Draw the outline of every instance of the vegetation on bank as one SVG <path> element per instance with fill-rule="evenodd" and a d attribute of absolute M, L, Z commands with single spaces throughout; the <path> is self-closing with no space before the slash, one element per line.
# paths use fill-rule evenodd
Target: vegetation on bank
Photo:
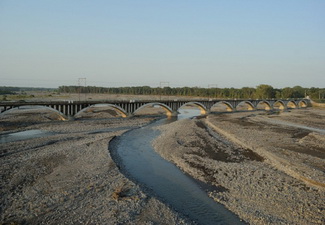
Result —
<path fill-rule="evenodd" d="M 18 87 L 4 86 L 0 86 L 0 94 L 16 94 L 18 92 L 25 93 L 23 92 L 30 91 L 54 91 L 58 89 L 53 88 L 47 88 L 31 87 Z"/>
<path fill-rule="evenodd" d="M 90 86 L 83 87 L 77 86 L 60 86 L 58 89 L 59 92 L 66 93 L 96 93 L 119 94 L 142 95 L 163 95 L 186 96 L 191 96 L 215 98 L 247 99 L 253 99 L 280 98 L 284 99 L 291 98 L 303 98 L 307 96 L 313 99 L 325 99 L 325 88 L 304 88 L 300 86 L 291 87 L 293 88 L 288 87 L 281 89 L 276 89 L 269 85 L 262 84 L 254 88 L 250 87 L 236 88 L 212 88 L 190 87 L 178 87 L 174 88 L 168 87 L 157 87 L 155 88 L 147 86 L 127 87 L 110 87 L 110 88 Z"/>
<path fill-rule="evenodd" d="M 261 84 L 255 88 L 250 87 L 236 88 L 212 88 L 190 87 L 162 87 L 137 86 L 129 87 L 107 87 L 85 86 L 61 86 L 57 89 L 49 88 L 37 88 L 15 87 L 0 87 L 0 95 L 3 95 L 2 100 L 6 99 L 8 95 L 12 95 L 17 95 L 19 99 L 24 99 L 24 97 L 34 97 L 29 95 L 25 92 L 32 91 L 39 91 L 52 93 L 71 93 L 116 94 L 141 95 L 157 95 L 190 96 L 213 98 L 243 99 L 255 99 L 278 98 L 284 99 L 291 98 L 303 98 L 309 96 L 310 98 L 319 102 L 325 102 L 325 88 L 304 88 L 300 86 L 288 87 L 280 89 L 265 84 Z M 15 100 L 14 96 L 10 98 Z"/>
<path fill-rule="evenodd" d="M 57 89 L 51 88 L 43 88 L 23 87 L 14 87 L 0 86 L 0 101 L 15 100 L 13 101 L 28 99 L 35 97 L 33 94 L 29 94 L 26 92 L 45 92 L 52 93 L 57 92 Z"/>

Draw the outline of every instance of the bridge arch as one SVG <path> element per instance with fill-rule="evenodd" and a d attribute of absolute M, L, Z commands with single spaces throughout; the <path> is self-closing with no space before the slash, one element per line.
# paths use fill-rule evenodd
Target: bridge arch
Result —
<path fill-rule="evenodd" d="M 255 109 L 254 105 L 249 101 L 242 101 L 236 106 L 236 110 L 241 111 L 239 110 L 243 110 L 241 109 L 245 107 L 248 109 L 245 109 L 251 111 Z"/>
<path fill-rule="evenodd" d="M 273 105 L 273 109 L 284 110 L 286 107 L 285 103 L 281 100 L 278 100 L 274 102 Z"/>
<path fill-rule="evenodd" d="M 297 103 L 295 101 L 291 100 L 289 102 L 288 100 L 286 107 L 287 105 L 288 110 L 289 109 L 297 108 Z"/>
<path fill-rule="evenodd" d="M 297 105 L 298 105 L 299 108 L 306 108 L 308 105 L 306 100 L 300 100 Z"/>
<path fill-rule="evenodd" d="M 261 109 L 266 110 L 268 111 L 272 109 L 272 107 L 270 103 L 269 102 L 265 100 L 262 100 L 258 102 L 256 106 L 256 109 Z"/>
<path fill-rule="evenodd" d="M 235 109 L 233 107 L 229 102 L 225 101 L 220 101 L 216 103 L 211 107 L 211 111 L 224 111 L 231 112 Z"/>
<path fill-rule="evenodd" d="M 200 109 L 200 113 L 204 115 L 205 114 L 207 114 L 207 110 L 208 111 L 206 107 L 201 103 L 197 102 L 188 102 L 184 104 L 179 107 L 180 110 L 182 107 L 190 106 L 194 106 Z"/>
<path fill-rule="evenodd" d="M 66 115 L 59 111 L 55 109 L 45 105 L 25 105 L 21 106 L 16 106 L 6 109 L 0 113 L 0 115 L 6 114 L 16 110 L 22 109 L 29 110 L 36 110 L 43 109 L 54 112 L 55 113 L 58 115 L 59 115 L 59 120 L 68 120 L 68 117 Z M 35 112 L 35 114 L 40 114 L 43 112 Z"/>
<path fill-rule="evenodd" d="M 151 103 L 147 103 L 141 106 L 134 111 L 133 114 L 135 114 L 141 110 L 149 106 L 158 106 L 162 108 L 166 113 L 167 116 L 172 116 L 173 114 L 173 110 L 169 107 L 166 105 L 162 103 L 157 102 L 153 102 Z"/>
<path fill-rule="evenodd" d="M 77 116 L 81 114 L 81 113 L 86 111 L 91 108 L 103 106 L 101 107 L 109 107 L 116 111 L 118 113 L 124 118 L 128 116 L 127 112 L 122 108 L 116 105 L 112 104 L 93 104 L 95 105 L 90 105 L 82 109 L 75 114 L 74 117 L 79 117 Z"/>

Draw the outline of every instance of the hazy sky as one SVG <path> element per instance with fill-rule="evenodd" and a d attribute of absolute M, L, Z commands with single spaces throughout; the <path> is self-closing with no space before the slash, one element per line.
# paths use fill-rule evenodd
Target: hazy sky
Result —
<path fill-rule="evenodd" d="M 278 88 L 298 85 L 306 87 L 325 87 L 325 0 L 158 0 L 94 0 L 90 1 L 74 0 L 37 1 L 31 0 L 22 1 L 0 0 L 0 86 L 18 86 L 57 87 L 61 85 L 78 85 L 78 78 L 86 78 L 87 85 L 104 86 L 130 86 L 147 85 L 155 87 L 161 82 L 169 82 L 170 86 L 231 87 L 255 86 L 266 83 Z"/>

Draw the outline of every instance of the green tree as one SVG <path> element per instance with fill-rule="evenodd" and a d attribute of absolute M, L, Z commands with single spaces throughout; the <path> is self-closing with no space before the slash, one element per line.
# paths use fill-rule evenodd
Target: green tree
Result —
<path fill-rule="evenodd" d="M 241 90 L 241 98 L 248 99 L 254 98 L 255 92 L 256 92 L 255 88 L 245 87 L 244 86 Z"/>
<path fill-rule="evenodd" d="M 256 91 L 256 98 L 263 99 L 267 99 L 274 98 L 275 96 L 275 91 L 273 87 L 269 85 L 264 84 L 260 84 L 262 85 L 257 86 Z"/>
<path fill-rule="evenodd" d="M 292 88 L 293 91 L 292 98 L 303 98 L 305 95 L 305 89 L 300 86 L 296 86 Z"/>
<path fill-rule="evenodd" d="M 292 98 L 293 96 L 293 89 L 289 87 L 285 87 L 284 89 L 283 87 L 281 94 L 282 92 L 282 98 L 286 99 L 287 98 Z"/>

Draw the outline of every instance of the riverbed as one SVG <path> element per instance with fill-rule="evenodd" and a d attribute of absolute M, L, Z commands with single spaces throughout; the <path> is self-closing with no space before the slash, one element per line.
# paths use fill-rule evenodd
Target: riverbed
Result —
<path fill-rule="evenodd" d="M 21 114 L 15 114 L 0 118 L 1 135 L 8 135 L 29 130 L 47 132 L 52 134 L 18 141 L 0 143 L 1 183 L 1 223 L 28 224 L 193 224 L 193 221 L 162 198 L 147 190 L 138 181 L 120 172 L 122 168 L 111 158 L 109 142 L 133 129 L 138 130 L 158 119 L 157 117 L 105 118 L 108 114 L 92 117 L 89 113 L 86 120 L 82 118 L 72 121 L 61 121 L 60 117 L 44 112 L 38 114 L 26 111 Z M 282 121 L 324 130 L 324 111 L 308 109 L 274 114 L 260 114 L 255 112 L 211 115 L 205 118 L 190 120 L 184 120 L 160 127 L 161 136 L 154 143 L 156 151 L 187 174 L 215 187 L 209 190 L 210 199 L 220 203 L 243 220 L 251 224 L 322 224 L 324 220 L 324 191 L 322 187 L 324 171 L 324 135 L 311 130 L 279 124 L 272 125 L 272 121 Z"/>
<path fill-rule="evenodd" d="M 105 116 L 68 121 L 63 121 L 56 119 L 55 115 L 43 110 L 38 113 L 32 110 L 21 110 L 12 114 L 8 114 L 0 118 L 3 140 L 0 144 L 1 183 L 0 188 L 1 205 L 0 210 L 0 224 L 149 224 L 155 222 L 167 224 L 191 224 L 190 220 L 175 211 L 155 197 L 143 192 L 139 185 L 131 181 L 122 174 L 109 154 L 108 147 L 109 141 L 129 130 L 139 128 L 148 124 L 157 119 L 157 117 L 116 118 L 106 115 L 109 119 L 102 118 Z M 32 133 L 37 134 L 30 138 L 25 137 Z"/>
<path fill-rule="evenodd" d="M 132 130 L 124 134 L 110 142 L 111 154 L 115 162 L 119 165 L 120 171 L 133 181 L 140 184 L 148 193 L 156 196 L 164 202 L 170 205 L 171 207 L 189 218 L 199 224 L 244 224 L 239 217 L 229 211 L 222 205 L 213 201 L 208 195 L 203 185 L 188 175 L 184 173 L 173 164 L 165 160 L 158 154 L 154 150 L 151 143 L 159 134 L 159 131 L 155 128 L 162 124 L 171 124 L 176 120 L 170 119 L 162 119 L 139 129 Z"/>
<path fill-rule="evenodd" d="M 210 114 L 206 118 L 178 121 L 170 125 L 164 125 L 159 128 L 162 132 L 159 138 L 154 141 L 155 150 L 166 159 L 172 162 L 185 172 L 198 179 L 221 189 L 209 192 L 210 197 L 224 205 L 250 224 L 324 224 L 325 175 L 325 139 L 324 132 L 325 110 L 306 109 L 281 112 L 265 112 L 259 111 L 222 114 Z"/>

